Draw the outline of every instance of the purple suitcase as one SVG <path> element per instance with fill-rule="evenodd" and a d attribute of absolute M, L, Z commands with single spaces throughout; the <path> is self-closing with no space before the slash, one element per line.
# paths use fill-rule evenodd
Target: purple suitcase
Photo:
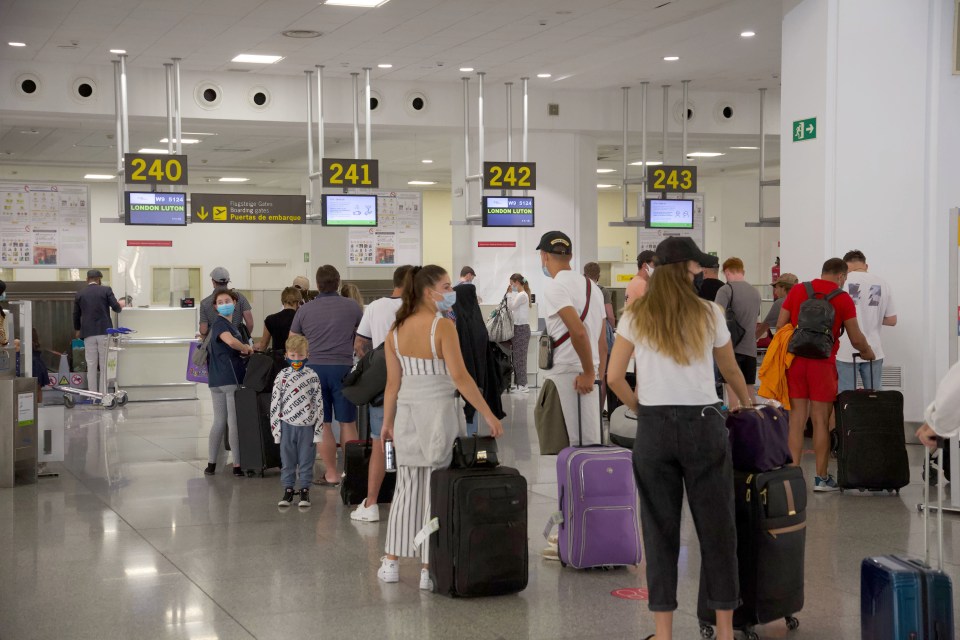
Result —
<path fill-rule="evenodd" d="M 638 498 L 632 463 L 632 453 L 624 448 L 598 445 L 585 447 L 569 447 L 562 450 L 557 459 L 559 514 L 553 517 L 559 525 L 558 545 L 561 563 L 580 569 L 591 567 L 637 565 L 641 562 Z"/>

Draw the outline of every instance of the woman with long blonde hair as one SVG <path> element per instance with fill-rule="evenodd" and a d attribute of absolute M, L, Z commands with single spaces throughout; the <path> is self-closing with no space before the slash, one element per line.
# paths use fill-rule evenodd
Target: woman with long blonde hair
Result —
<path fill-rule="evenodd" d="M 716 611 L 718 640 L 733 640 L 733 610 L 739 605 L 739 593 L 732 465 L 728 437 L 714 383 L 713 360 L 746 408 L 752 405 L 745 382 L 736 361 L 722 308 L 699 298 L 692 284 L 695 276 L 709 259 L 690 238 L 671 237 L 659 244 L 656 253 L 660 264 L 650 278 L 646 295 L 631 302 L 621 318 L 608 369 L 608 385 L 637 416 L 638 425 L 633 456 L 641 506 L 641 522 L 646 549 L 649 608 L 655 613 L 656 633 L 647 639 L 668 640 L 672 637 L 673 611 L 678 607 L 676 598 L 680 544 L 680 526 L 684 489 L 687 495 L 700 543 L 707 606 Z M 635 395 L 624 378 L 630 358 L 636 359 L 637 390 Z"/>

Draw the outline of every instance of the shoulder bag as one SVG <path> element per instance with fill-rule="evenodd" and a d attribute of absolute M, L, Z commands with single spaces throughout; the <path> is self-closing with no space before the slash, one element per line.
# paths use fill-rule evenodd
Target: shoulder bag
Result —
<path fill-rule="evenodd" d="M 549 370 L 553 368 L 554 350 L 570 339 L 570 332 L 566 331 L 558 340 L 553 340 L 547 332 L 539 338 L 538 363 L 540 369 Z M 591 300 L 592 284 L 590 278 L 585 277 L 586 283 L 586 302 L 583 311 L 580 316 L 581 323 L 585 319 L 589 312 Z"/>
<path fill-rule="evenodd" d="M 511 310 L 509 308 L 506 295 L 486 323 L 489 339 L 490 341 L 498 343 L 506 342 L 512 339 L 514 335 L 514 322 Z"/>
<path fill-rule="evenodd" d="M 731 335 L 732 345 L 735 349 L 740 344 L 746 335 L 746 331 L 738 322 L 734 311 L 732 305 L 734 294 L 734 289 L 728 282 L 726 286 L 730 287 L 731 293 L 725 309 L 725 318 L 727 327 Z"/>
<path fill-rule="evenodd" d="M 358 407 L 368 404 L 381 407 L 387 379 L 387 370 L 384 347 L 385 343 L 383 343 L 359 359 L 352 370 L 343 377 L 342 395 Z"/>
<path fill-rule="evenodd" d="M 495 438 L 491 436 L 480 436 L 474 435 L 469 437 L 457 437 L 454 442 L 453 449 L 453 456 L 450 468 L 462 468 L 495 467 L 499 466 L 497 443 Z"/>

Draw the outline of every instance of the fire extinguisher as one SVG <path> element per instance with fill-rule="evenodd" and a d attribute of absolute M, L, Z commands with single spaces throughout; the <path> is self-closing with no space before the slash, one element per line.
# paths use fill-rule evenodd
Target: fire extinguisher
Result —
<path fill-rule="evenodd" d="M 776 259 L 771 271 L 772 280 L 770 281 L 775 283 L 779 278 L 781 273 L 780 260 L 779 255 Z"/>

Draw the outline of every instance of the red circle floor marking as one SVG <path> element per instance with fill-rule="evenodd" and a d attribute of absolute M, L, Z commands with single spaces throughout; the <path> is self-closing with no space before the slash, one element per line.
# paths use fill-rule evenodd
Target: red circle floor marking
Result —
<path fill-rule="evenodd" d="M 612 591 L 611 595 L 620 599 L 642 601 L 647 601 L 649 597 L 648 590 L 647 588 L 625 588 Z"/>

